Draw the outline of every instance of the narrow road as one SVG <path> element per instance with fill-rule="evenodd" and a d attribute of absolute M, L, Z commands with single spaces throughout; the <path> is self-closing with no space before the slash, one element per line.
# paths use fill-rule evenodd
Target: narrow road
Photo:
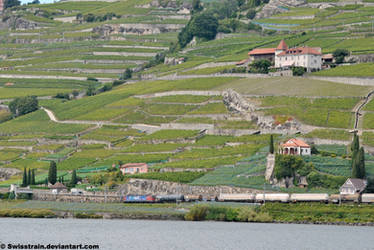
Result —
<path fill-rule="evenodd" d="M 359 129 L 358 126 L 360 122 L 360 117 L 361 119 L 362 115 L 360 112 L 364 107 L 367 104 L 373 99 L 374 94 L 374 90 L 367 94 L 367 95 L 359 105 L 357 105 L 353 111 L 355 112 L 355 119 L 354 126 L 354 130 L 357 130 L 360 135 L 362 134 L 362 129 Z"/>

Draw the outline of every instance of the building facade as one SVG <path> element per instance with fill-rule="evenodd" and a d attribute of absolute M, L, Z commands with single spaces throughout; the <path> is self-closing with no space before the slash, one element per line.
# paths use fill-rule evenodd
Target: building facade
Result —
<path fill-rule="evenodd" d="M 121 166 L 120 165 L 120 170 L 124 175 L 129 174 L 146 173 L 148 172 L 148 165 L 145 163 L 128 163 Z"/>
<path fill-rule="evenodd" d="M 248 53 L 249 57 L 249 62 L 253 62 L 259 60 L 266 59 L 273 63 L 275 68 L 284 70 L 285 69 L 289 69 L 293 67 L 304 67 L 309 72 L 320 70 L 322 67 L 322 57 L 321 48 L 301 47 L 289 48 L 283 39 L 276 48 L 260 48 L 254 49 Z"/>
<path fill-rule="evenodd" d="M 345 195 L 349 195 L 358 194 L 362 193 L 365 189 L 367 185 L 367 184 L 366 180 L 354 178 L 348 178 L 344 184 L 340 187 L 340 194 Z"/>
<path fill-rule="evenodd" d="M 294 139 L 290 139 L 284 143 L 280 145 L 279 149 L 279 153 L 285 155 L 311 155 L 311 148 L 308 144 L 301 140 L 293 138 Z"/>

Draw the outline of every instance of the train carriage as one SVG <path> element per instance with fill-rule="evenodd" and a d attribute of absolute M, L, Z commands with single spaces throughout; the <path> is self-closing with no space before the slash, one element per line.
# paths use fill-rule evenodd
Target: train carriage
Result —
<path fill-rule="evenodd" d="M 322 202 L 327 203 L 329 200 L 329 195 L 326 193 L 298 193 L 296 194 L 291 194 L 290 199 L 291 202 Z"/>
<path fill-rule="evenodd" d="M 286 203 L 290 201 L 290 195 L 285 193 L 267 193 L 263 194 L 256 194 L 255 198 L 256 202 L 260 202 L 258 203 L 265 202 L 279 202 Z"/>
<path fill-rule="evenodd" d="M 255 200 L 255 194 L 250 194 L 244 193 L 246 194 L 220 194 L 218 197 L 218 201 L 225 202 L 231 201 L 232 202 L 254 202 Z"/>

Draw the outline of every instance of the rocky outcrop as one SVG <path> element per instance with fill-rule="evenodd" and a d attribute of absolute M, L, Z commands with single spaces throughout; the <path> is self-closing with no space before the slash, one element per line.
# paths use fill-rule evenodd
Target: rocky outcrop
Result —
<path fill-rule="evenodd" d="M 229 111 L 239 114 L 246 120 L 251 121 L 257 124 L 258 128 L 260 128 L 262 132 L 270 131 L 282 133 L 285 131 L 291 132 L 290 133 L 298 131 L 301 127 L 300 123 L 293 119 L 287 120 L 285 123 L 279 124 L 275 122 L 273 117 L 269 116 L 262 116 L 259 112 L 255 112 L 256 108 L 254 104 L 250 103 L 238 93 L 234 91 L 229 89 L 223 93 L 223 101 Z"/>
<path fill-rule="evenodd" d="M 182 29 L 186 25 L 182 24 L 143 24 L 139 23 L 135 24 L 133 23 L 131 24 L 106 24 L 93 28 L 93 32 L 98 34 L 103 37 L 106 37 L 113 34 L 129 34 L 140 35 L 157 34 L 171 32 L 176 32 Z"/>
<path fill-rule="evenodd" d="M 265 176 L 266 181 L 269 181 L 273 179 L 273 176 L 275 164 L 275 154 L 269 154 L 267 157 L 267 163 L 266 167 Z"/>
<path fill-rule="evenodd" d="M 17 169 L 11 168 L 0 168 L 0 181 L 3 181 L 8 179 L 13 176 L 21 173 L 21 171 Z"/>
<path fill-rule="evenodd" d="M 8 27 L 17 30 L 30 30 L 38 28 L 40 28 L 40 26 L 38 23 L 27 20 L 20 17 L 14 16 L 10 16 L 6 18 L 3 19 L 5 19 L 4 21 Z"/>
<path fill-rule="evenodd" d="M 204 198 L 209 197 L 207 198 L 217 197 L 221 193 L 255 193 L 259 191 L 247 188 L 243 188 L 227 186 L 192 186 L 187 184 L 183 184 L 171 182 L 155 180 L 135 179 L 130 179 L 127 184 L 121 185 L 118 192 L 124 195 L 128 194 L 147 195 L 147 194 L 156 195 L 180 194 L 185 195 L 202 195 Z"/>
<path fill-rule="evenodd" d="M 264 6 L 261 11 L 256 14 L 256 19 L 272 17 L 270 16 L 281 13 L 286 12 L 288 11 L 288 7 L 297 7 L 306 3 L 306 0 L 286 0 L 288 1 L 282 0 L 270 0 L 269 3 Z"/>

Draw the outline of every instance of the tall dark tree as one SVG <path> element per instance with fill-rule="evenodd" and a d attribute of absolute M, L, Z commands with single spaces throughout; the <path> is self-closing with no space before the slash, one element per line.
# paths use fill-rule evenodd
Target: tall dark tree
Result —
<path fill-rule="evenodd" d="M 32 169 L 31 175 L 32 175 L 31 179 L 31 183 L 29 184 L 35 185 L 36 184 L 35 177 L 35 169 Z"/>
<path fill-rule="evenodd" d="M 29 167 L 28 172 L 27 184 L 30 185 L 31 185 L 32 181 L 32 177 L 31 170 Z"/>
<path fill-rule="evenodd" d="M 359 159 L 359 151 L 354 151 L 352 154 L 352 162 L 351 160 L 352 168 L 352 178 L 360 178 L 360 174 Z"/>
<path fill-rule="evenodd" d="M 45 186 L 48 186 L 48 178 L 45 178 L 44 182 Z"/>
<path fill-rule="evenodd" d="M 24 168 L 23 178 L 22 181 L 22 185 L 20 186 L 25 187 L 27 186 L 27 181 L 28 181 L 26 168 Z"/>
<path fill-rule="evenodd" d="M 274 154 L 274 144 L 273 135 L 270 135 L 270 139 L 269 152 L 270 154 Z"/>
<path fill-rule="evenodd" d="M 57 167 L 55 162 L 53 161 L 51 161 L 48 174 L 48 178 L 49 184 L 50 182 L 53 186 L 57 181 Z"/>
<path fill-rule="evenodd" d="M 359 178 L 363 179 L 364 178 L 366 177 L 365 162 L 365 154 L 364 149 L 365 148 L 361 147 L 358 154 L 358 164 L 359 174 Z"/>
<path fill-rule="evenodd" d="M 73 170 L 71 179 L 70 184 L 71 186 L 75 186 L 77 183 L 77 179 L 76 170 Z"/>
<path fill-rule="evenodd" d="M 354 151 L 358 151 L 360 149 L 359 136 L 355 133 L 354 132 L 354 136 L 351 146 L 351 150 L 353 154 Z"/>

